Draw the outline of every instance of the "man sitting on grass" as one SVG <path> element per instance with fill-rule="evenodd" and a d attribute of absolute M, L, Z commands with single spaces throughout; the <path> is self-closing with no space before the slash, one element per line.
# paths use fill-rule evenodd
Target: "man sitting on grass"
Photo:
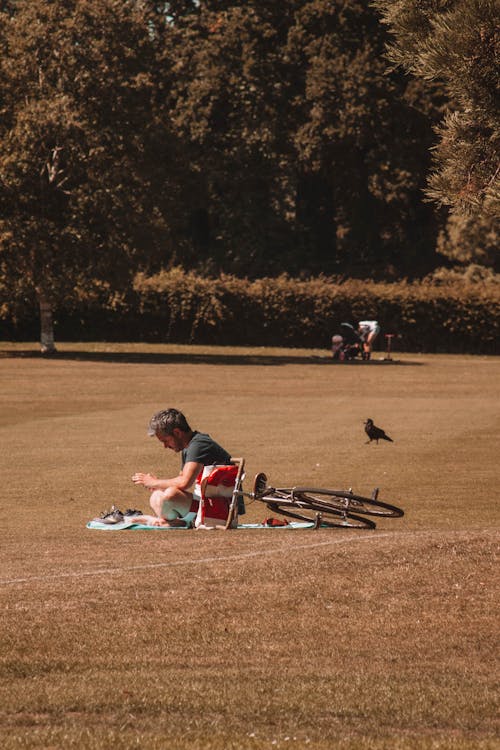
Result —
<path fill-rule="evenodd" d="M 171 408 L 155 413 L 149 422 L 148 435 L 157 437 L 164 447 L 181 454 L 181 471 L 176 477 L 161 479 L 150 473 L 137 472 L 131 478 L 136 485 L 142 485 L 151 492 L 150 505 L 154 513 L 153 516 L 134 516 L 134 522 L 157 526 L 191 526 L 196 516 L 200 499 L 199 491 L 194 486 L 197 478 L 204 466 L 219 464 L 226 465 L 231 463 L 231 455 L 207 434 L 192 430 L 183 414 L 176 409 Z"/>

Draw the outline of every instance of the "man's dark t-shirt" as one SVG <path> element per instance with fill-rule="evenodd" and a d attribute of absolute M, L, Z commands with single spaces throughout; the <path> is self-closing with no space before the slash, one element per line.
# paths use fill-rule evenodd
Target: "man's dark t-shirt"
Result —
<path fill-rule="evenodd" d="M 188 445 L 182 452 L 182 467 L 188 462 L 193 462 L 203 464 L 204 466 L 211 465 L 226 465 L 230 463 L 231 457 L 227 451 L 219 445 L 207 434 L 194 431 L 193 437 Z"/>

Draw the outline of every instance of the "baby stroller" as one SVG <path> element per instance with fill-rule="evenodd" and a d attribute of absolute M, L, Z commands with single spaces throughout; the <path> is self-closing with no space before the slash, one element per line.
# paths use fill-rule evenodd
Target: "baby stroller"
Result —
<path fill-rule="evenodd" d="M 341 361 L 352 360 L 362 353 L 362 340 L 352 325 L 348 323 L 340 323 L 340 333 L 336 334 L 332 336 L 332 353 L 333 359 Z"/>

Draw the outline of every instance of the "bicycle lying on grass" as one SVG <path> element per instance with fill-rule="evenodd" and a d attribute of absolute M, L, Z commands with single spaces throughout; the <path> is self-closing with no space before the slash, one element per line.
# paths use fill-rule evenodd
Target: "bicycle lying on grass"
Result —
<path fill-rule="evenodd" d="M 276 513 L 295 519 L 314 523 L 314 528 L 335 527 L 366 529 L 376 528 L 376 523 L 366 516 L 390 518 L 402 517 L 405 511 L 395 506 L 378 500 L 378 488 L 374 489 L 370 498 L 355 494 L 350 490 L 339 490 L 301 486 L 289 487 L 273 487 L 268 484 L 267 477 L 264 473 L 257 474 L 254 480 L 252 492 L 244 492 L 242 486 L 243 479 L 244 459 L 232 459 L 234 464 L 239 465 L 225 529 L 231 528 L 237 511 L 238 497 L 265 503 L 268 509 Z"/>
<path fill-rule="evenodd" d="M 266 475 L 262 473 L 256 474 L 251 492 L 244 492 L 243 487 L 245 461 L 241 458 L 233 458 L 228 465 L 209 465 L 204 467 L 196 479 L 195 496 L 200 497 L 196 509 L 185 516 L 169 520 L 143 515 L 142 511 L 130 510 L 123 513 L 115 508 L 88 523 L 87 528 L 121 529 L 126 528 L 153 528 L 216 529 L 257 528 L 273 526 L 287 526 L 291 528 L 332 528 L 375 529 L 377 524 L 369 516 L 395 518 L 404 516 L 403 510 L 378 499 L 378 488 L 374 489 L 370 498 L 355 494 L 352 490 L 318 488 L 305 486 L 277 487 L 269 485 Z M 289 521 L 272 517 L 259 524 L 238 524 L 238 513 L 244 513 L 244 499 L 264 503 L 271 512 L 293 519 Z"/>

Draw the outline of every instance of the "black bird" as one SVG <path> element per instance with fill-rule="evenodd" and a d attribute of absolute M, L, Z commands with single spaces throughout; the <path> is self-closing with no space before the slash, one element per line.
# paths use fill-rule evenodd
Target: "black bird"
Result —
<path fill-rule="evenodd" d="M 368 418 L 365 423 L 365 431 L 369 438 L 367 443 L 371 441 L 375 439 L 378 445 L 379 438 L 390 442 L 394 442 L 385 432 L 384 430 L 374 425 L 373 420 Z"/>

